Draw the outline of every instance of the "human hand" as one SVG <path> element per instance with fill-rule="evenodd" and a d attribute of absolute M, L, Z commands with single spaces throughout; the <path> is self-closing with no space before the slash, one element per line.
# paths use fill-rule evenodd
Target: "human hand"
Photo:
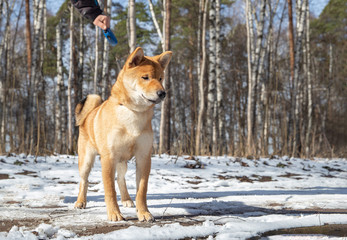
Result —
<path fill-rule="evenodd" d="M 97 16 L 93 22 L 94 25 L 99 27 L 104 30 L 107 30 L 105 29 L 110 28 L 110 17 L 105 15 L 99 15 L 98 18 Z"/>

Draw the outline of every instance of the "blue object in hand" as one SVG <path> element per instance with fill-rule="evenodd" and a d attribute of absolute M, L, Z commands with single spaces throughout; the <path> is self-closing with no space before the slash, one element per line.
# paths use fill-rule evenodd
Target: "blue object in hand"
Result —
<path fill-rule="evenodd" d="M 103 32 L 106 38 L 110 44 L 110 45 L 114 46 L 118 43 L 117 39 L 113 33 L 110 28 L 105 29 L 107 30 L 103 30 Z"/>

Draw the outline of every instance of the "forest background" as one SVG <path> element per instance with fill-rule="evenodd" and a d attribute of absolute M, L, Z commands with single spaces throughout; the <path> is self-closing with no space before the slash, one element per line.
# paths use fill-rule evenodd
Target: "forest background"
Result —
<path fill-rule="evenodd" d="M 310 0 L 234 0 L 195 0 L 191 1 L 175 0 L 129 0 L 127 5 L 121 1 L 99 0 L 100 6 L 112 17 L 111 27 L 120 42 L 111 48 L 100 30 L 77 13 L 68 0 L 62 2 L 57 11 L 50 11 L 45 0 L 0 0 L 0 136 L 0 154 L 11 152 L 41 155 L 56 153 L 76 153 L 78 128 L 74 127 L 74 106 L 88 94 L 97 93 L 107 100 L 111 88 L 129 53 L 137 46 L 143 47 L 146 55 L 158 54 L 165 50 L 172 50 L 174 54 L 164 81 L 168 94 L 162 105 L 157 105 L 153 122 L 155 134 L 153 153 L 250 156 L 284 155 L 306 157 L 347 157 L 347 0 L 330 0 L 318 17 L 314 15 Z"/>

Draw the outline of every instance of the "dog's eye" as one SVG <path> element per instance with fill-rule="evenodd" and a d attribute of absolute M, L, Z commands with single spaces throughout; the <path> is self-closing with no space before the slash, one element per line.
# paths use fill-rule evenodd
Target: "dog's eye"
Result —
<path fill-rule="evenodd" d="M 162 77 L 160 77 L 160 81 L 162 81 Z"/>
<path fill-rule="evenodd" d="M 147 80 L 149 80 L 149 77 L 147 76 L 142 76 L 142 79 Z"/>

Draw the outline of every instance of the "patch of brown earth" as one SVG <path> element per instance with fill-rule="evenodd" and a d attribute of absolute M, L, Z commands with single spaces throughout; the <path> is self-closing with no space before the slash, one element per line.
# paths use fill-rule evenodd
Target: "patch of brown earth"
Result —
<path fill-rule="evenodd" d="M 22 172 L 14 173 L 17 175 L 23 175 L 28 176 L 35 177 L 35 178 L 39 176 L 35 174 L 38 172 L 29 171 L 25 170 Z"/>
<path fill-rule="evenodd" d="M 0 180 L 10 179 L 9 175 L 7 174 L 1 174 L 0 172 Z"/>
<path fill-rule="evenodd" d="M 58 184 L 79 184 L 77 182 L 73 181 L 58 181 Z"/>
<path fill-rule="evenodd" d="M 283 229 L 272 231 L 266 232 L 256 237 L 250 238 L 250 240 L 257 240 L 266 237 L 278 235 L 312 235 L 312 234 L 316 235 L 316 234 L 329 236 L 342 237 L 347 237 L 347 224 L 335 224 L 331 225 L 326 225 L 310 227 L 303 227 L 297 228 Z"/>
<path fill-rule="evenodd" d="M 29 219 L 13 220 L 1 220 L 0 227 L 0 232 L 8 232 L 14 226 L 22 227 L 24 226 L 28 228 L 34 228 L 40 224 L 44 222 L 44 223 L 48 223 L 49 221 L 49 219 L 45 219 L 35 218 L 30 219 L 28 218 Z"/>
<path fill-rule="evenodd" d="M 163 226 L 166 224 L 171 224 L 175 222 L 183 226 L 191 226 L 201 224 L 204 222 L 202 221 L 179 216 L 167 216 L 156 220 L 152 223 L 144 222 L 140 222 L 135 219 L 128 219 L 128 221 L 123 223 L 107 223 L 100 225 L 88 226 L 84 227 L 72 228 L 66 228 L 69 230 L 75 232 L 79 236 L 88 236 L 98 234 L 105 234 L 114 231 L 129 228 L 127 227 L 134 226 L 144 228 L 149 228 L 155 225 L 158 226 Z"/>

